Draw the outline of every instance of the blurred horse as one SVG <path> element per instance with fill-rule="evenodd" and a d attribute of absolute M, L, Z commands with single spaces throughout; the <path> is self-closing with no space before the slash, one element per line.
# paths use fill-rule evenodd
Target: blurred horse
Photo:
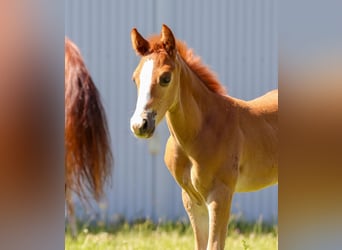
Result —
<path fill-rule="evenodd" d="M 111 151 L 110 140 L 106 116 L 98 91 L 85 65 L 80 52 L 76 45 L 69 39 L 65 37 L 65 181 L 66 203 L 73 236 L 77 234 L 76 229 L 75 214 L 72 198 L 72 192 L 76 193 L 81 199 L 87 200 L 87 193 L 90 193 L 98 201 L 103 193 L 103 188 L 106 181 L 111 174 L 112 161 L 113 159 Z"/>
<path fill-rule="evenodd" d="M 246 192 L 258 190 L 278 183 L 278 91 L 274 90 L 260 97 L 250 101 L 241 100 L 227 95 L 224 89 L 214 75 L 184 43 L 175 39 L 173 33 L 167 26 L 163 24 L 160 36 L 154 36 L 146 40 L 134 28 L 131 32 L 132 46 L 141 59 L 132 77 L 137 86 L 138 92 L 136 109 L 131 119 L 131 130 L 138 138 L 148 138 L 152 136 L 156 127 L 165 116 L 170 133 L 165 152 L 165 162 L 170 172 L 181 187 L 183 203 L 192 225 L 195 237 L 195 248 L 211 250 L 224 249 L 226 235 L 232 199 L 234 192 Z"/>

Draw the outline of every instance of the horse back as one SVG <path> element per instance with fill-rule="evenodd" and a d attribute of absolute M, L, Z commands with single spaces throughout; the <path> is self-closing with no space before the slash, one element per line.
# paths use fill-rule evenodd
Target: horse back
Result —
<path fill-rule="evenodd" d="M 278 88 L 274 90 L 270 91 L 263 95 L 250 101 L 248 101 L 248 103 L 251 109 L 255 112 L 267 115 L 268 114 L 273 114 L 278 112 Z"/>
<path fill-rule="evenodd" d="M 270 91 L 263 95 L 259 97 L 247 102 L 250 110 L 254 115 L 268 122 L 272 127 L 277 129 L 278 127 L 278 89 L 277 89 Z"/>

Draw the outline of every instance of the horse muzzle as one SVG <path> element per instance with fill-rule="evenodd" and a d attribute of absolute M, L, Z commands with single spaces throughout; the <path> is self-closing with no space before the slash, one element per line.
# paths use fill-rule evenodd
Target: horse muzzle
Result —
<path fill-rule="evenodd" d="M 133 115 L 130 122 L 131 124 L 131 130 L 134 134 L 136 136 L 140 138 L 150 138 L 153 134 L 155 130 L 155 119 L 156 113 L 153 111 L 145 111 L 140 115 Z"/>

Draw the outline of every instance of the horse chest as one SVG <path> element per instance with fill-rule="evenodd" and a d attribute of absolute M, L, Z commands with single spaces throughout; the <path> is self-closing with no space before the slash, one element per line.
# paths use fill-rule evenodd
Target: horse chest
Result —
<path fill-rule="evenodd" d="M 205 178 L 199 174 L 198 167 L 196 164 L 190 164 L 192 165 L 186 167 L 178 166 L 174 166 L 179 169 L 173 172 L 178 174 L 173 174 L 174 177 L 182 189 L 186 191 L 192 199 L 198 203 L 199 204 L 205 202 L 207 196 L 208 190 L 207 185 L 209 178 L 209 176 Z"/>

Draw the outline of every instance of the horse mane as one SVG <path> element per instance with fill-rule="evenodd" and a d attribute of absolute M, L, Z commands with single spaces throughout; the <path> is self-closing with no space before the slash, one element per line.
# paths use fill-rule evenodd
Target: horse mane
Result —
<path fill-rule="evenodd" d="M 177 50 L 179 54 L 184 61 L 195 74 L 199 77 L 209 90 L 215 93 L 226 96 L 227 92 L 223 85 L 220 84 L 214 72 L 210 70 L 210 68 L 203 63 L 200 57 L 194 54 L 193 49 L 189 49 L 186 44 L 186 43 L 182 41 L 177 39 L 176 44 Z M 155 35 L 148 38 L 150 44 L 151 52 L 157 52 L 163 49 L 163 46 L 160 41 L 160 35 Z"/>
<path fill-rule="evenodd" d="M 85 198 L 85 191 L 90 191 L 96 200 L 103 194 L 103 187 L 105 182 L 110 175 L 112 162 L 112 156 L 106 115 L 102 105 L 99 93 L 85 65 L 80 52 L 76 45 L 67 38 L 65 38 L 65 189 L 74 191 L 79 196 Z"/>

